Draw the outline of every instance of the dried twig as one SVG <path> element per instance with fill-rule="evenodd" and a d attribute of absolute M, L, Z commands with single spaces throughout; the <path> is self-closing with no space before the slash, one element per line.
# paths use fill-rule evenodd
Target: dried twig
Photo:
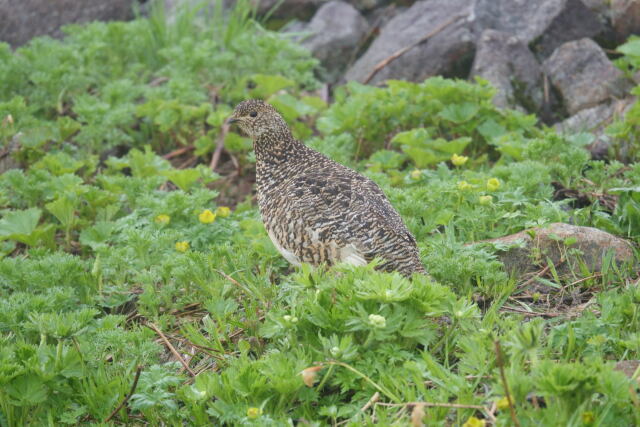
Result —
<path fill-rule="evenodd" d="M 362 413 L 366 411 L 373 405 L 379 401 L 380 397 L 380 394 L 377 390 L 363 407 L 360 410 L 361 414 Z"/>
<path fill-rule="evenodd" d="M 377 406 L 394 407 L 411 407 L 417 405 L 428 407 L 441 407 L 463 409 L 474 409 L 483 411 L 487 411 L 487 408 L 481 405 L 458 404 L 454 403 L 424 402 L 418 402 L 396 403 L 377 402 L 373 404 Z"/>
<path fill-rule="evenodd" d="M 163 158 L 168 160 L 174 157 L 180 156 L 181 155 L 187 152 L 189 152 L 195 149 L 195 146 L 191 145 L 187 146 L 176 149 L 164 155 Z"/>
<path fill-rule="evenodd" d="M 175 168 L 178 169 L 182 169 L 187 168 L 192 166 L 197 162 L 197 158 L 196 156 L 192 156 L 182 163 Z"/>
<path fill-rule="evenodd" d="M 598 272 L 595 272 L 594 274 L 587 277 L 582 278 L 575 281 L 568 285 L 570 287 L 581 283 L 587 281 L 591 279 L 594 279 L 602 277 L 602 273 Z"/>
<path fill-rule="evenodd" d="M 521 287 L 525 287 L 534 282 L 537 278 L 541 277 L 547 273 L 550 269 L 550 265 L 546 265 L 542 270 L 538 272 L 533 276 L 529 279 L 518 286 Z"/>
<path fill-rule="evenodd" d="M 494 342 L 496 354 L 496 363 L 499 368 L 504 390 L 509 404 L 510 413 L 513 423 L 516 427 L 520 427 L 520 424 L 516 416 L 513 399 L 512 398 L 509 389 L 504 369 L 504 362 L 499 341 L 497 340 Z"/>
<path fill-rule="evenodd" d="M 544 313 L 538 312 L 528 311 L 515 308 L 503 306 L 500 310 L 506 310 L 515 312 L 532 317 L 538 316 L 543 317 L 548 317 L 550 318 L 563 316 L 565 314 L 561 313 L 553 312 L 548 312 Z"/>
<path fill-rule="evenodd" d="M 137 365 L 135 377 L 129 392 L 122 401 L 110 415 L 105 419 L 104 423 L 108 423 L 124 406 L 132 396 L 137 386 L 142 369 L 142 365 Z"/>
<path fill-rule="evenodd" d="M 213 154 L 210 164 L 210 169 L 214 172 L 218 164 L 221 155 L 221 153 L 224 147 L 224 141 L 228 133 L 230 128 L 229 124 L 225 122 L 222 126 L 220 132 L 216 141 L 216 148 Z"/>
<path fill-rule="evenodd" d="M 149 322 L 145 325 L 158 334 L 162 340 L 169 349 L 178 360 L 189 373 L 190 375 L 195 377 L 196 375 L 184 359 L 178 352 L 175 348 L 169 341 L 166 336 L 162 333 L 158 327 L 152 323 Z"/>
<path fill-rule="evenodd" d="M 450 25 L 462 18 L 467 17 L 469 13 L 463 13 L 455 16 L 439 26 L 429 33 L 412 44 L 397 51 L 390 56 L 376 64 L 374 68 L 364 81 L 364 84 L 368 84 L 378 72 L 405 53 L 436 35 L 445 29 Z"/>
<path fill-rule="evenodd" d="M 493 377 L 489 375 L 468 375 L 463 378 L 467 380 L 482 379 L 490 379 Z M 435 384 L 435 382 L 430 380 L 428 380 L 423 383 L 426 386 L 430 386 Z"/>

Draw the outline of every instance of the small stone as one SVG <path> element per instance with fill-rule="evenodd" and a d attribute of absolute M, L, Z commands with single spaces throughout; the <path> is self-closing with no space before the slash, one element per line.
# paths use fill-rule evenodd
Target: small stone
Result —
<path fill-rule="evenodd" d="M 574 114 L 583 109 L 592 107 L 613 97 L 623 97 L 632 86 L 631 82 L 626 79 L 621 71 L 613 65 L 601 48 L 592 40 L 585 38 L 563 44 L 543 63 L 543 69 L 550 79 L 552 83 L 562 95 L 569 113 Z"/>

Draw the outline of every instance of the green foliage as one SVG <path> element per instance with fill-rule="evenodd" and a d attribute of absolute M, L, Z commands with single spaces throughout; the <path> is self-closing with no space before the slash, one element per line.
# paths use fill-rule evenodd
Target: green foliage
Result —
<path fill-rule="evenodd" d="M 382 148 L 392 137 L 420 168 L 447 159 L 443 153 L 451 154 L 459 150 L 458 155 L 470 144 L 469 152 L 480 155 L 496 148 L 504 153 L 517 158 L 517 152 L 509 152 L 508 148 L 513 146 L 515 140 L 535 135 L 539 132 L 534 126 L 537 119 L 513 111 L 497 109 L 492 103 L 493 90 L 485 80 L 475 83 L 447 80 L 439 77 L 429 79 L 420 84 L 398 81 L 389 81 L 387 88 L 376 88 L 362 85 L 352 82 L 336 93 L 336 101 L 318 122 L 319 129 L 328 135 L 349 134 L 355 138 L 357 145 L 354 155 L 370 155 L 373 151 Z"/>
<path fill-rule="evenodd" d="M 15 52 L 0 44 L 0 142 L 20 141 L 17 157 L 23 167 L 0 174 L 0 425 L 102 425 L 128 394 L 140 368 L 136 389 L 110 422 L 115 424 L 226 425 L 287 425 L 291 424 L 406 425 L 420 412 L 403 406 L 408 402 L 441 403 L 445 406 L 423 407 L 425 424 L 462 425 L 471 417 L 484 418 L 497 401 L 496 425 L 512 425 L 494 341 L 500 341 L 506 379 L 521 425 L 639 425 L 634 380 L 613 369 L 616 361 L 640 359 L 637 274 L 605 256 L 601 273 L 586 271 L 575 281 L 537 277 L 526 279 L 509 276 L 496 253 L 508 245 L 496 243 L 468 244 L 559 221 L 598 227 L 638 242 L 640 231 L 640 166 L 592 161 L 583 146 L 593 139 L 587 134 L 562 136 L 536 126 L 534 117 L 494 107 L 490 85 L 434 78 L 419 84 L 393 81 L 382 89 L 351 83 L 337 90 L 332 106 L 306 91 L 316 86 L 312 73 L 315 62 L 303 49 L 258 26 L 246 1 L 224 16 L 218 6 L 182 9 L 170 23 L 160 8 L 149 19 L 68 27 L 65 40 L 37 39 Z M 280 110 L 297 135 L 322 152 L 367 174 L 383 188 L 416 238 L 430 276 L 407 277 L 375 271 L 376 261 L 364 267 L 300 268 L 292 272 L 272 244 L 251 201 L 230 208 L 218 204 L 218 191 L 236 183 L 206 167 L 234 102 L 250 96 L 264 98 Z M 230 131 L 223 142 L 245 174 L 252 166 L 251 141 Z M 186 168 L 165 154 L 180 148 L 195 155 L 195 166 Z M 573 191 L 579 200 L 557 200 L 557 187 Z M 597 197 L 617 195 L 615 207 L 598 202 Z M 190 369 L 185 369 L 163 340 L 168 340 Z M 557 242 L 572 251 L 575 238 Z"/>

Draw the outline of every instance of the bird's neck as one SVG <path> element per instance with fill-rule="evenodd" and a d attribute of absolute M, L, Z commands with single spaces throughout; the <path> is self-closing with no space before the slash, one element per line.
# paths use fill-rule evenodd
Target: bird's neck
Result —
<path fill-rule="evenodd" d="M 257 137 L 254 142 L 254 150 L 257 163 L 272 166 L 279 166 L 284 165 L 290 160 L 304 153 L 308 148 L 300 141 L 296 140 L 287 128 L 282 130 L 271 130 Z"/>

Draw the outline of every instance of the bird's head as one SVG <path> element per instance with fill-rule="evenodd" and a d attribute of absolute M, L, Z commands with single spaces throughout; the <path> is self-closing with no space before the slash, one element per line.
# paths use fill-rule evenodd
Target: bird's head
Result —
<path fill-rule="evenodd" d="M 242 102 L 237 105 L 233 113 L 229 118 L 227 122 L 230 124 L 236 123 L 241 129 L 245 133 L 254 140 L 256 140 L 265 133 L 273 134 L 274 136 L 285 135 L 289 133 L 288 126 L 280 114 L 272 106 L 261 100 L 251 99 Z"/>

